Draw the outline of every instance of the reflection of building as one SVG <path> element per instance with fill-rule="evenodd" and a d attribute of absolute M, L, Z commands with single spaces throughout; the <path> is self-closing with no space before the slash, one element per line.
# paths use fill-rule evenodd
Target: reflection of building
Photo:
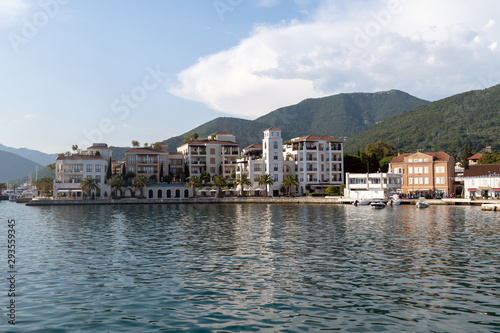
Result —
<path fill-rule="evenodd" d="M 382 173 L 364 173 L 356 174 L 346 173 L 346 187 L 344 191 L 344 197 L 352 199 L 381 199 L 386 198 L 400 191 L 402 184 L 402 174 Z"/>
<path fill-rule="evenodd" d="M 108 166 L 111 160 L 112 150 L 106 144 L 100 143 L 96 143 L 87 149 L 86 154 L 66 156 L 60 156 L 56 159 L 55 166 L 56 177 L 54 183 L 54 197 L 76 197 L 81 199 L 83 190 L 79 187 L 82 180 L 90 177 L 96 179 L 99 189 L 92 191 L 93 195 L 98 198 L 110 195 L 110 188 L 105 183 Z"/>
<path fill-rule="evenodd" d="M 489 197 L 500 198 L 500 164 L 488 164 L 484 165 L 469 165 L 464 171 L 463 178 L 458 177 L 458 180 L 463 180 L 464 184 L 464 192 L 465 198 L 478 197 Z"/>
<path fill-rule="evenodd" d="M 206 139 L 195 139 L 183 144 L 177 148 L 177 152 L 182 153 L 186 164 L 187 164 L 188 176 L 196 176 L 200 177 L 203 172 L 208 172 L 211 177 L 221 174 L 226 178 L 230 178 L 231 174 L 236 171 L 236 163 L 239 153 L 239 148 L 234 135 L 226 132 L 216 132 L 214 136 Z"/>
<path fill-rule="evenodd" d="M 403 178 L 402 193 L 409 195 L 427 195 L 425 194 L 435 195 L 439 197 L 453 194 L 453 190 L 455 171 L 455 159 L 451 156 L 443 152 L 425 153 L 416 152 L 418 153 L 411 153 L 403 154 L 393 158 L 390 165 L 389 171 L 396 174 L 401 174 Z"/>

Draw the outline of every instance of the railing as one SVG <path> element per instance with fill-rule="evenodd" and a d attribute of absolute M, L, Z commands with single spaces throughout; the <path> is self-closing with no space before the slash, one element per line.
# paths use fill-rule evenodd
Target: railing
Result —
<path fill-rule="evenodd" d="M 83 169 L 79 169 L 81 170 L 64 170 L 64 173 L 83 173 Z"/>
<path fill-rule="evenodd" d="M 307 161 L 317 161 L 317 158 L 307 158 Z"/>

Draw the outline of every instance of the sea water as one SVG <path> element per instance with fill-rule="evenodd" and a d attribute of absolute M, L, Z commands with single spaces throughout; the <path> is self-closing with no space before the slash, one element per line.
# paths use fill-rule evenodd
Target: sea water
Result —
<path fill-rule="evenodd" d="M 479 207 L 459 206 L 434 206 L 421 210 L 405 205 L 376 210 L 348 205 L 235 204 L 30 207 L 10 202 L 0 202 L 0 238 L 2 269 L 0 288 L 0 332 L 307 332 L 330 331 L 357 332 L 483 332 L 500 331 L 500 212 L 482 212 Z M 9 229 L 15 232 L 14 266 L 9 266 Z M 15 295 L 9 294 L 13 274 Z M 10 319 L 13 300 L 15 320 Z"/>

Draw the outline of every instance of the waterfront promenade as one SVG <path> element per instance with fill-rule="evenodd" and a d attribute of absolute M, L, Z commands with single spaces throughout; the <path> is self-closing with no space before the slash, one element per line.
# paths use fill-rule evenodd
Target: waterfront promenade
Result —
<path fill-rule="evenodd" d="M 351 204 L 354 200 L 341 197 L 330 197 L 325 197 L 221 197 L 223 198 L 210 197 L 154 199 L 140 198 L 109 199 L 99 200 L 57 200 L 45 199 L 33 200 L 27 203 L 28 206 L 46 206 L 69 205 L 124 205 L 147 204 L 204 204 L 227 203 L 278 204 Z M 459 199 L 428 199 L 427 202 L 432 205 L 472 205 L 479 206 L 484 203 L 495 204 L 500 204 L 500 200 L 479 200 Z M 408 205 L 412 205 L 416 203 L 418 199 L 403 199 L 401 204 Z"/>

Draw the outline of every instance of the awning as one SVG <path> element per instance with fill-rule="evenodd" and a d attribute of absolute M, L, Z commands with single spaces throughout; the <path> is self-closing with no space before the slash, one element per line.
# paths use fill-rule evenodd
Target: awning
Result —
<path fill-rule="evenodd" d="M 57 190 L 57 192 L 82 192 L 82 189 L 60 189 L 62 190 Z"/>
<path fill-rule="evenodd" d="M 478 189 L 476 188 L 469 188 L 468 191 L 475 191 Z"/>
<path fill-rule="evenodd" d="M 480 190 L 490 190 L 490 187 L 479 187 Z"/>

